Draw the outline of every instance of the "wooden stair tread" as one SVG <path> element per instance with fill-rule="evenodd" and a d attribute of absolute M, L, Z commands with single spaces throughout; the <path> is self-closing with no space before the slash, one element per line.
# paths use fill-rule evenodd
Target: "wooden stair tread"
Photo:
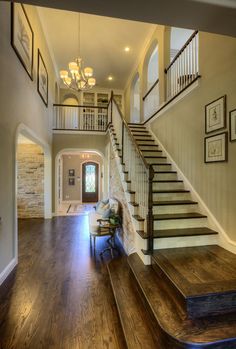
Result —
<path fill-rule="evenodd" d="M 130 205 L 136 207 L 140 206 L 139 205 L 138 203 L 134 202 L 129 202 Z"/>
<path fill-rule="evenodd" d="M 138 215 L 133 215 L 133 218 L 137 220 L 138 221 L 144 221 L 145 219 Z"/>
<path fill-rule="evenodd" d="M 158 339 L 157 334 L 149 314 L 140 300 L 138 292 L 135 287 L 132 279 L 130 275 L 129 267 L 125 258 L 111 261 L 107 266 L 114 295 L 120 318 L 123 331 L 128 349 L 152 349 L 161 348 L 161 344 Z"/>
<path fill-rule="evenodd" d="M 151 139 L 144 139 L 146 138 L 142 139 L 140 138 L 135 140 L 137 141 L 135 142 L 139 143 L 139 141 L 153 142 L 155 142 L 155 140 Z"/>
<path fill-rule="evenodd" d="M 171 163 L 155 163 L 151 165 L 156 166 L 161 166 L 159 165 L 166 166 L 171 166 Z M 155 172 L 154 171 L 154 173 L 155 173 Z"/>
<path fill-rule="evenodd" d="M 203 218 L 207 218 L 207 216 L 200 213 L 194 212 L 190 212 L 192 213 L 183 213 L 165 214 L 159 214 L 153 215 L 154 220 L 159 220 L 157 221 L 164 220 L 171 220 L 188 219 L 195 219 L 195 218 L 199 219 Z"/>
<path fill-rule="evenodd" d="M 153 180 L 153 183 L 183 183 L 183 180 Z"/>
<path fill-rule="evenodd" d="M 141 148 L 147 146 L 152 147 L 159 147 L 159 145 L 155 144 L 139 144 L 139 147 Z M 141 150 L 143 149 L 140 149 L 140 151 Z"/>
<path fill-rule="evenodd" d="M 125 191 L 130 194 L 135 194 L 135 191 L 129 190 Z"/>
<path fill-rule="evenodd" d="M 178 205 L 194 205 L 198 204 L 198 202 L 190 200 L 171 200 L 169 201 L 153 201 L 153 206 L 167 206 L 171 205 L 169 206 Z"/>
<path fill-rule="evenodd" d="M 155 174 L 170 174 L 175 173 L 176 175 L 177 171 L 154 171 Z"/>
<path fill-rule="evenodd" d="M 155 152 L 159 153 L 163 152 L 160 150 L 156 150 L 150 149 L 152 150 L 145 149 L 141 149 L 140 148 L 141 152 L 145 153 L 146 152 L 151 152 L 155 153 Z"/>
<path fill-rule="evenodd" d="M 147 132 L 143 132 L 140 134 L 132 132 L 133 136 L 140 136 L 147 137 L 151 137 L 153 136 L 149 134 L 148 131 Z"/>
<path fill-rule="evenodd" d="M 216 245 L 212 245 L 208 246 L 191 247 L 168 249 L 154 251 L 153 258 L 171 278 L 174 283 L 181 289 L 185 297 L 205 295 L 211 293 L 232 292 L 232 291 L 236 293 L 236 255 Z M 184 269 L 183 267 L 182 263 L 184 263 Z"/>
<path fill-rule="evenodd" d="M 153 235 L 155 239 L 162 238 L 180 237 L 197 236 L 211 235 L 215 235 L 219 234 L 217 232 L 206 227 L 200 227 L 202 228 L 195 227 L 197 228 L 186 228 L 168 229 L 164 229 L 154 230 Z M 143 231 L 137 231 L 137 232 L 142 238 L 146 239 L 148 238 L 148 234 Z"/>
<path fill-rule="evenodd" d="M 193 247 L 174 249 L 167 249 L 159 251 L 160 253 L 155 252 L 152 258 L 153 262 L 153 266 L 157 271 L 163 273 L 163 277 L 167 279 L 176 290 L 179 295 L 184 300 L 186 309 L 190 318 L 196 318 L 210 316 L 219 316 L 219 314 L 228 314 L 233 312 L 236 316 L 236 255 L 216 245 L 209 246 Z"/>
<path fill-rule="evenodd" d="M 164 159 L 168 159 L 167 158 L 166 156 L 157 156 L 147 155 L 143 157 L 145 158 L 154 159 L 158 158 L 156 159 L 162 159 L 160 158 Z"/>
<path fill-rule="evenodd" d="M 170 189 L 171 190 L 154 190 L 151 192 L 155 194 L 156 193 L 188 193 L 191 191 L 184 189 L 178 189 L 174 190 Z"/>
<path fill-rule="evenodd" d="M 184 348 L 193 349 L 202 348 L 233 349 L 236 344 L 235 332 L 236 322 L 236 314 L 230 314 L 228 317 L 222 316 L 194 321 L 187 318 L 187 314 L 182 304 L 174 292 L 165 281 L 158 277 L 154 270 L 151 266 L 145 266 L 141 261 L 137 254 L 133 254 L 128 257 L 128 262 L 138 285 L 142 292 L 149 308 L 156 320 L 157 324 L 162 330 L 166 336 L 168 345 L 167 348 L 170 349 Z"/>

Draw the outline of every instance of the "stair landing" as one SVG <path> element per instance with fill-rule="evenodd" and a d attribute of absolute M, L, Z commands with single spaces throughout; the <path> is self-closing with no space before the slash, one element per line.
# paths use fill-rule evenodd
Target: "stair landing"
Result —
<path fill-rule="evenodd" d="M 234 312 L 236 311 L 236 255 L 216 245 L 210 245 L 212 246 L 191 247 L 166 249 L 155 251 L 152 258 L 152 264 L 157 273 L 163 273 L 166 279 L 174 286 L 186 305 L 187 311 L 189 318 L 194 318 L 212 315 Z"/>

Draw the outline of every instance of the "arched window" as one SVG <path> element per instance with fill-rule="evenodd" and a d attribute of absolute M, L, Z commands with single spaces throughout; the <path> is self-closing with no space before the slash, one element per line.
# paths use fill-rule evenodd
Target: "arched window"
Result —
<path fill-rule="evenodd" d="M 158 46 L 156 45 L 153 50 L 151 54 L 148 62 L 147 71 L 147 91 L 150 89 L 157 80 L 159 76 L 158 65 Z"/>
<path fill-rule="evenodd" d="M 144 64 L 145 90 L 145 94 L 143 98 L 144 104 L 144 118 L 145 120 L 152 116 L 158 109 L 159 105 L 159 66 L 158 47 L 158 43 L 155 41 L 150 47 L 147 53 Z"/>
<path fill-rule="evenodd" d="M 132 123 L 140 123 L 140 81 L 139 74 L 137 73 L 134 78 L 132 83 L 131 90 L 131 95 L 130 100 L 131 104 L 130 117 Z"/>

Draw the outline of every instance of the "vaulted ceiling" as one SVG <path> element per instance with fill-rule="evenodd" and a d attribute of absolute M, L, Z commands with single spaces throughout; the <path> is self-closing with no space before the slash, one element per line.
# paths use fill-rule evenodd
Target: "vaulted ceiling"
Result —
<path fill-rule="evenodd" d="M 137 61 L 142 50 L 155 27 L 155 25 L 94 15 L 80 14 L 80 52 L 86 66 L 90 66 L 94 68 L 94 73 L 97 80 L 97 86 L 124 89 L 128 77 Z M 68 63 L 74 60 L 78 55 L 78 13 L 66 11 L 43 8 L 38 8 L 38 11 L 46 37 L 58 71 L 64 69 L 68 69 Z M 127 45 L 130 49 L 129 53 L 124 50 Z M 112 76 L 113 80 L 109 81 L 107 76 Z"/>

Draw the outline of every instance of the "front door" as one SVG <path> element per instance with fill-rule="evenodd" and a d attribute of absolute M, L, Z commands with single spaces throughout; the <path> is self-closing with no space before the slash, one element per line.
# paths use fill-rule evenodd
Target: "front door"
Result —
<path fill-rule="evenodd" d="M 82 165 L 82 175 L 83 173 L 82 180 L 82 202 L 97 202 L 98 200 L 98 164 L 93 162 L 87 162 Z"/>

